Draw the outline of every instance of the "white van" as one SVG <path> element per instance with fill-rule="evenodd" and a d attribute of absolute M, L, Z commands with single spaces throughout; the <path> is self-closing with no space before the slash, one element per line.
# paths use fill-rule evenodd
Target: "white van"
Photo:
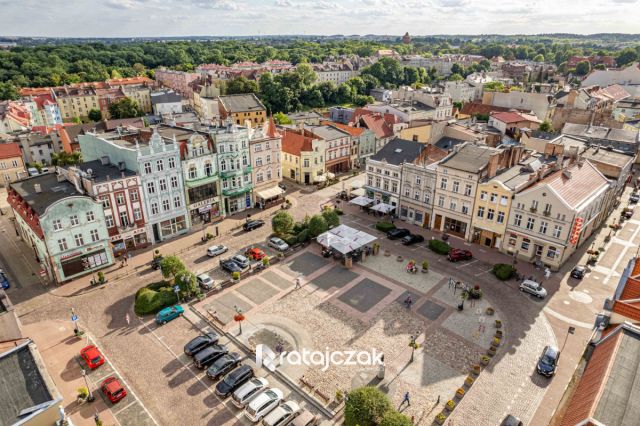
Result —
<path fill-rule="evenodd" d="M 283 398 L 283 393 L 280 389 L 274 388 L 270 388 L 262 392 L 254 399 L 253 399 L 245 409 L 244 414 L 250 421 L 257 423 L 272 410 L 277 407 L 280 402 Z"/>
<path fill-rule="evenodd" d="M 267 387 L 269 382 L 266 378 L 258 377 L 254 377 L 243 385 L 233 393 L 232 398 L 232 402 L 235 406 L 239 408 L 243 408 L 254 398 Z"/>

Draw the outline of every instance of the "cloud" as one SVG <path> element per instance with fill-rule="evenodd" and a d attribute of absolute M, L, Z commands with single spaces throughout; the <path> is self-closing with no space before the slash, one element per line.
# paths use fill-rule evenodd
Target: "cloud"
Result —
<path fill-rule="evenodd" d="M 613 0 L 614 3 L 625 4 L 630 4 L 635 3 L 638 1 L 636 0 Z"/>
<path fill-rule="evenodd" d="M 136 5 L 134 0 L 110 0 L 105 3 L 106 6 L 115 9 L 133 9 Z"/>
<path fill-rule="evenodd" d="M 435 6 L 438 6 L 444 8 L 460 8 L 468 6 L 470 2 L 470 0 L 439 0 L 435 1 Z"/>
<path fill-rule="evenodd" d="M 228 10 L 231 11 L 238 10 L 239 8 L 238 4 L 233 0 L 192 0 L 192 4 L 197 7 L 208 9 Z"/>
<path fill-rule="evenodd" d="M 285 7 L 292 7 L 293 5 L 293 3 L 289 0 L 276 0 L 275 3 L 276 6 Z"/>

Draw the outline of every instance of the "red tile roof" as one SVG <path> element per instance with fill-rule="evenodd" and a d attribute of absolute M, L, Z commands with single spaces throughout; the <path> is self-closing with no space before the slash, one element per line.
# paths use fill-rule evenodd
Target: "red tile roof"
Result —
<path fill-rule="evenodd" d="M 381 114 L 368 114 L 360 117 L 360 120 L 363 125 L 370 130 L 373 131 L 377 138 L 383 138 L 392 137 L 394 133 L 392 127 L 385 119 Z"/>
<path fill-rule="evenodd" d="M 321 125 L 324 125 L 331 126 L 344 131 L 355 137 L 359 136 L 366 130 L 365 128 L 346 125 L 344 124 L 338 123 L 331 121 L 321 121 Z"/>
<path fill-rule="evenodd" d="M 300 156 L 303 151 L 307 152 L 313 150 L 312 144 L 313 138 L 309 136 L 302 135 L 296 131 L 284 129 L 282 137 L 282 150 L 285 152 L 296 156 Z"/>
<path fill-rule="evenodd" d="M 534 117 L 526 116 L 522 115 L 516 112 L 510 111 L 505 111 L 501 112 L 494 112 L 490 115 L 495 119 L 500 121 L 504 123 L 515 123 L 525 121 L 534 121 L 532 118 Z M 540 120 L 535 119 L 535 123 Z"/>
<path fill-rule="evenodd" d="M 21 157 L 22 155 L 19 143 L 7 143 L 5 144 L 0 144 L 0 158 L 4 159 L 9 158 Z"/>

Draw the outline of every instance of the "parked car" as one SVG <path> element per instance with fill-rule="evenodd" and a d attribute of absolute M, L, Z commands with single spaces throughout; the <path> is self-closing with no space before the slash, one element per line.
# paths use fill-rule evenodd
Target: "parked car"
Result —
<path fill-rule="evenodd" d="M 248 365 L 242 365 L 229 373 L 216 385 L 215 392 L 218 396 L 225 398 L 249 380 L 254 377 L 254 370 Z"/>
<path fill-rule="evenodd" d="M 318 421 L 318 417 L 307 410 L 302 410 L 293 420 L 290 424 L 290 426 L 313 426 L 317 425 Z"/>
<path fill-rule="evenodd" d="M 99 349 L 94 345 L 89 345 L 81 349 L 80 353 L 81 357 L 85 362 L 90 369 L 93 370 L 104 364 L 105 361 L 103 356 Z"/>
<path fill-rule="evenodd" d="M 259 422 L 261 419 L 277 406 L 283 398 L 283 393 L 280 389 L 274 388 L 269 388 L 260 394 L 248 404 L 244 412 L 245 416 L 251 421 L 255 423 Z"/>
<path fill-rule="evenodd" d="M 6 289 L 10 288 L 10 284 L 8 279 L 4 271 L 0 271 L 0 287 L 1 285 L 2 289 Z"/>
<path fill-rule="evenodd" d="M 266 255 L 264 251 L 262 249 L 258 248 L 250 248 L 245 252 L 245 256 L 250 259 L 256 260 L 258 261 L 263 259 Z"/>
<path fill-rule="evenodd" d="M 399 239 L 404 237 L 410 235 L 410 231 L 406 229 L 402 228 L 396 228 L 387 232 L 387 238 L 391 240 Z"/>
<path fill-rule="evenodd" d="M 249 220 L 243 224 L 243 231 L 248 232 L 261 227 L 266 223 L 262 220 Z"/>
<path fill-rule="evenodd" d="M 278 187 L 284 191 L 288 190 L 287 189 L 287 188 L 283 183 L 279 183 L 278 186 Z"/>
<path fill-rule="evenodd" d="M 555 374 L 556 368 L 560 354 L 558 348 L 554 346 L 546 346 L 543 351 L 541 356 L 538 362 L 536 369 L 538 373 L 547 377 L 551 377 Z"/>
<path fill-rule="evenodd" d="M 293 418 L 297 416 L 301 410 L 300 406 L 294 401 L 287 401 L 280 405 L 268 414 L 263 420 L 262 424 L 265 426 L 284 426 L 289 424 Z"/>
<path fill-rule="evenodd" d="M 277 237 L 270 237 L 268 241 L 268 246 L 272 247 L 281 252 L 285 251 L 289 249 L 289 245 L 283 240 Z"/>
<path fill-rule="evenodd" d="M 583 279 L 587 272 L 587 270 L 586 266 L 578 265 L 572 269 L 570 276 L 577 279 Z"/>
<path fill-rule="evenodd" d="M 472 252 L 468 250 L 460 249 L 458 249 L 452 248 L 447 255 L 447 259 L 452 262 L 456 262 L 462 260 L 467 260 L 472 259 Z"/>
<path fill-rule="evenodd" d="M 211 290 L 214 286 L 214 281 L 208 274 L 204 273 L 197 276 L 197 282 L 200 287 L 204 290 Z"/>
<path fill-rule="evenodd" d="M 228 372 L 232 370 L 237 367 L 240 363 L 242 358 L 240 354 L 236 352 L 232 352 L 221 357 L 208 367 L 206 374 L 211 380 L 216 380 Z"/>
<path fill-rule="evenodd" d="M 168 307 L 163 309 L 156 314 L 155 320 L 157 324 L 165 324 L 170 321 L 184 314 L 184 309 L 179 305 L 173 305 L 175 306 Z"/>
<path fill-rule="evenodd" d="M 221 268 L 225 271 L 230 272 L 228 273 L 238 272 L 242 272 L 243 270 L 235 261 L 230 258 L 229 259 L 221 260 L 220 263 Z"/>
<path fill-rule="evenodd" d="M 233 261 L 241 268 L 244 269 L 248 268 L 250 264 L 250 262 L 248 258 L 242 255 L 235 255 L 230 259 Z"/>
<path fill-rule="evenodd" d="M 635 192 L 630 195 L 629 200 L 632 203 L 638 203 L 640 200 L 640 194 Z"/>
<path fill-rule="evenodd" d="M 424 241 L 424 237 L 421 235 L 415 234 L 411 234 L 402 238 L 401 243 L 404 245 L 412 245 L 416 243 L 419 243 Z"/>
<path fill-rule="evenodd" d="M 227 346 L 216 343 L 205 348 L 195 354 L 193 358 L 195 366 L 200 369 L 203 369 L 214 362 L 219 358 L 225 355 L 229 352 Z"/>
<path fill-rule="evenodd" d="M 127 396 L 127 392 L 120 382 L 117 378 L 112 376 L 104 380 L 101 385 L 101 390 L 110 401 L 115 404 L 122 399 Z"/>
<path fill-rule="evenodd" d="M 515 416 L 510 414 L 508 414 L 503 420 L 500 426 L 523 426 L 523 424 L 521 420 Z"/>
<path fill-rule="evenodd" d="M 239 408 L 243 408 L 254 398 L 268 386 L 268 379 L 259 377 L 254 377 L 245 383 L 234 392 L 232 396 L 232 402 L 235 406 Z"/>
<path fill-rule="evenodd" d="M 208 347 L 218 343 L 219 337 L 216 333 L 210 332 L 196 337 L 189 341 L 184 347 L 184 353 L 188 356 L 193 356 L 200 351 Z"/>
<path fill-rule="evenodd" d="M 520 291 L 527 292 L 541 299 L 545 298 L 547 294 L 547 290 L 543 288 L 541 284 L 531 280 L 525 280 L 520 283 L 519 287 Z"/>
<path fill-rule="evenodd" d="M 155 256 L 152 261 L 151 266 L 153 270 L 157 270 L 160 269 L 161 265 L 161 261 L 163 260 L 163 256 Z"/>
<path fill-rule="evenodd" d="M 627 219 L 631 219 L 633 216 L 634 210 L 634 206 L 627 206 L 629 207 L 625 207 L 623 211 L 623 216 Z"/>
<path fill-rule="evenodd" d="M 212 257 L 214 257 L 224 253 L 228 251 L 228 247 L 224 245 L 216 245 L 209 247 L 207 250 L 207 256 Z"/>

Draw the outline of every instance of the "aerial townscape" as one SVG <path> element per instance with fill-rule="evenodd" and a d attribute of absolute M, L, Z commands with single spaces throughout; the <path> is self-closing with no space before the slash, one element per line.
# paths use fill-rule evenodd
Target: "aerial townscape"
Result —
<path fill-rule="evenodd" d="M 71 7 L 28 0 L 0 6 L 0 426 L 90 425 L 450 426 L 640 426 L 640 34 L 636 34 L 640 7 L 634 0 L 578 4 L 562 1 L 508 5 L 462 0 L 406 1 L 188 0 L 183 3 L 148 0 L 87 1 Z"/>

